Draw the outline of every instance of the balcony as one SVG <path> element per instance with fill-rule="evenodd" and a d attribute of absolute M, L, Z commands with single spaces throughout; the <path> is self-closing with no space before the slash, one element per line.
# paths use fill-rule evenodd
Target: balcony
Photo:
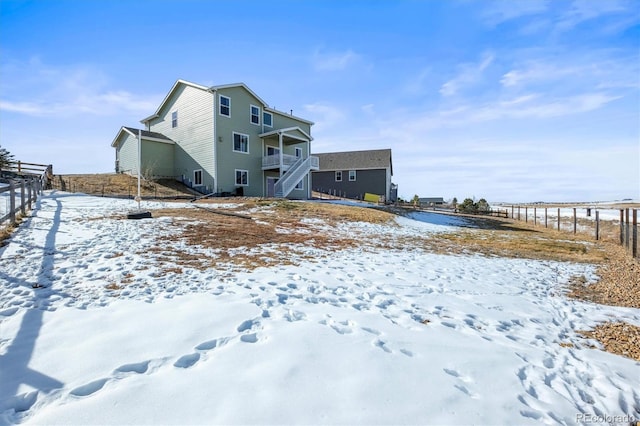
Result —
<path fill-rule="evenodd" d="M 274 155 L 267 155 L 262 158 L 262 170 L 276 169 L 280 169 L 280 157 L 279 153 Z M 283 167 L 283 171 L 288 170 L 299 158 L 293 155 L 282 154 Z"/>

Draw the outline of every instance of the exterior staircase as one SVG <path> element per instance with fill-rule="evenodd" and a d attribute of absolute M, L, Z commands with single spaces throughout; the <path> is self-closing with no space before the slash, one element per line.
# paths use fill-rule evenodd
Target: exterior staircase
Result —
<path fill-rule="evenodd" d="M 310 156 L 306 158 L 300 157 L 295 163 L 291 165 L 287 172 L 275 183 L 275 197 L 282 198 L 287 197 L 300 181 L 312 170 L 319 170 L 319 157 Z"/>

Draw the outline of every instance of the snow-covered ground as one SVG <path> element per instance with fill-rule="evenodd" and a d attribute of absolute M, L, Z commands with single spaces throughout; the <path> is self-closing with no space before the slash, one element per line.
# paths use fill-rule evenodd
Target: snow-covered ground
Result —
<path fill-rule="evenodd" d="M 428 253 L 414 248 L 395 250 L 353 248 L 335 251 L 312 249 L 295 264 L 259 268 L 254 270 L 181 268 L 173 272 L 146 249 L 157 244 L 157 237 L 181 230 L 166 217 L 131 222 L 111 216 L 134 207 L 133 202 L 47 191 L 29 220 L 24 222 L 0 253 L 0 424 L 515 424 L 572 424 L 601 419 L 622 423 L 640 419 L 640 363 L 586 346 L 590 343 L 575 334 L 606 320 L 622 320 L 640 326 L 640 310 L 600 306 L 563 297 L 563 287 L 574 274 L 595 280 L 593 265 L 479 256 L 457 256 Z M 400 217 L 385 233 L 419 233 L 437 238 L 437 232 L 456 232 L 459 228 L 447 221 L 435 223 L 430 215 L 427 223 Z M 372 224 L 354 223 L 344 229 L 336 227 L 332 233 L 371 229 Z M 145 208 L 155 209 L 167 203 L 145 203 Z M 308 220 L 323 230 L 322 220 Z M 273 246 L 264 253 L 273 257 Z"/>

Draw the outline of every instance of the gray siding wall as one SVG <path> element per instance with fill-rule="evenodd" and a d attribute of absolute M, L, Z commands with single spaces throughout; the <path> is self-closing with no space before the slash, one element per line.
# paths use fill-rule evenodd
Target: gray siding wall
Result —
<path fill-rule="evenodd" d="M 119 161 L 119 166 L 118 171 L 124 173 L 138 174 L 138 145 L 137 138 L 126 133 L 126 137 L 121 138 L 117 147 L 117 153 L 116 157 Z"/>
<path fill-rule="evenodd" d="M 179 85 L 159 113 L 159 117 L 151 120 L 149 130 L 161 133 L 176 142 L 175 151 L 175 169 L 173 173 L 178 179 L 182 175 L 193 181 L 195 170 L 203 170 L 203 185 L 213 190 L 215 173 L 214 142 L 213 96 L 210 92 L 186 85 Z M 173 111 L 178 111 L 178 127 L 172 127 L 172 115 Z"/>
<path fill-rule="evenodd" d="M 372 170 L 356 170 L 356 181 L 349 181 L 349 170 L 342 170 L 342 182 L 336 182 L 335 177 L 335 171 L 320 171 L 312 172 L 312 190 L 326 193 L 335 191 L 345 193 L 347 198 L 358 199 L 362 199 L 365 193 L 369 193 L 388 196 L 387 187 L 387 173 L 386 169 L 376 169 Z"/>

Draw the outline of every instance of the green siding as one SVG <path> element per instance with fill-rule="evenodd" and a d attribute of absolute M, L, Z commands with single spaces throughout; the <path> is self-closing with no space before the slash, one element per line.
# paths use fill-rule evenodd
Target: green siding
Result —
<path fill-rule="evenodd" d="M 235 192 L 236 188 L 235 179 L 235 169 L 245 170 L 249 171 L 249 185 L 243 188 L 244 195 L 251 196 L 263 196 L 262 149 L 262 141 L 259 135 L 263 132 L 262 123 L 255 125 L 250 122 L 250 105 L 258 106 L 260 110 L 260 121 L 262 121 L 263 104 L 241 86 L 221 89 L 216 92 L 216 121 L 218 142 L 216 148 L 219 156 L 218 167 L 218 192 Z M 233 151 L 233 132 L 249 135 L 249 154 Z M 220 94 L 231 98 L 231 112 L 230 117 L 220 115 L 217 108 Z"/>
<path fill-rule="evenodd" d="M 142 167 L 141 165 L 142 174 L 147 177 L 174 177 L 174 145 L 155 141 L 150 141 L 143 138 L 142 151 Z"/>
<path fill-rule="evenodd" d="M 194 170 L 203 170 L 203 184 L 213 190 L 215 173 L 214 150 L 213 96 L 210 92 L 188 85 L 182 84 L 177 87 L 158 114 L 158 118 L 151 120 L 149 130 L 161 133 L 176 142 L 174 168 L 173 174 L 178 178 L 184 176 L 193 181 Z M 172 127 L 172 115 L 173 111 L 178 111 L 178 127 Z"/>
<path fill-rule="evenodd" d="M 117 157 L 119 161 L 119 172 L 133 174 L 137 174 L 138 164 L 138 145 L 137 138 L 127 133 L 123 133 L 127 136 L 121 137 L 117 147 Z"/>

